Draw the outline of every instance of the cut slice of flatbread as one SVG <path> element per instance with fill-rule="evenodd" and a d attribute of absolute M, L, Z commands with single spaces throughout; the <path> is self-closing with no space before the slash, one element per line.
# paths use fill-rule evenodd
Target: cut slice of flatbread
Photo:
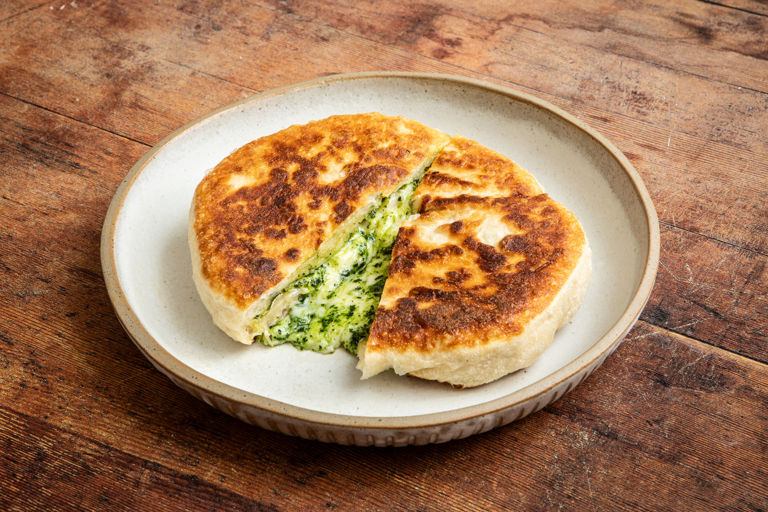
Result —
<path fill-rule="evenodd" d="M 536 180 L 506 158 L 464 138 L 456 138 L 436 160 L 415 193 L 422 212 L 405 221 L 395 242 L 387 281 L 366 343 L 360 346 L 358 367 L 365 379 L 392 367 L 396 373 L 445 382 L 461 387 L 479 386 L 532 364 L 551 343 L 555 332 L 579 309 L 591 274 L 591 252 L 584 232 L 573 214 L 542 192 Z"/>
<path fill-rule="evenodd" d="M 189 239 L 193 268 L 193 277 L 202 301 L 219 327 L 235 340 L 249 344 L 269 326 L 253 320 L 264 315 L 276 301 L 286 308 L 296 296 L 275 300 L 276 295 L 299 275 L 348 237 L 369 211 L 404 184 L 418 179 L 449 139 L 445 134 L 409 119 L 370 113 L 337 116 L 286 129 L 254 141 L 238 149 L 216 166 L 197 187 L 190 214 Z"/>

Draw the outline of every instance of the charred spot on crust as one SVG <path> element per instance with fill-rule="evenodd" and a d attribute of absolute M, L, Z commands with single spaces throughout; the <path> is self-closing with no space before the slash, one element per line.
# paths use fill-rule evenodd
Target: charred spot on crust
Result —
<path fill-rule="evenodd" d="M 497 168 L 509 165 L 509 160 L 496 156 L 488 149 L 483 147 L 481 151 L 472 151 L 473 144 L 467 144 L 468 141 L 460 141 L 454 140 L 453 144 L 458 146 L 458 150 L 444 152 L 440 157 L 440 166 L 457 168 L 471 171 L 479 168 L 488 169 Z"/>
<path fill-rule="evenodd" d="M 340 186 L 340 190 L 343 194 L 343 197 L 351 201 L 358 201 L 361 191 L 368 189 L 372 187 L 378 188 L 384 186 L 393 185 L 400 182 L 408 173 L 404 168 L 397 166 L 387 166 L 378 164 L 364 167 L 356 165 L 349 171 L 345 180 Z"/>
<path fill-rule="evenodd" d="M 390 146 L 376 148 L 372 153 L 373 157 L 380 160 L 399 160 L 410 156 L 412 152 L 409 148 L 397 145 L 388 145 Z M 417 152 L 416 157 L 423 157 L 424 155 Z"/>
<path fill-rule="evenodd" d="M 479 204 L 484 202 L 486 198 L 479 196 L 463 194 L 455 197 L 431 197 L 427 195 L 423 196 L 420 211 L 422 212 L 427 211 L 448 209 L 457 204 L 475 203 Z"/>
<path fill-rule="evenodd" d="M 528 237 L 524 235 L 508 235 L 500 240 L 500 247 L 503 251 L 511 253 L 524 253 L 532 247 L 532 240 Z"/>
<path fill-rule="evenodd" d="M 243 261 L 242 266 L 250 271 L 262 274 L 270 274 L 274 273 L 277 267 L 276 263 L 273 259 L 265 258 L 250 259 Z"/>
<path fill-rule="evenodd" d="M 291 234 L 296 234 L 304 231 L 307 227 L 302 216 L 298 215 L 295 215 L 290 217 L 288 221 L 288 229 Z"/>
<path fill-rule="evenodd" d="M 477 263 L 483 271 L 491 273 L 501 269 L 506 263 L 507 259 L 505 255 L 497 251 L 494 247 L 482 243 L 471 237 L 467 237 L 464 241 L 463 245 L 478 254 L 478 258 Z"/>
<path fill-rule="evenodd" d="M 445 258 L 446 256 L 459 255 L 464 252 L 462 248 L 456 245 L 449 244 L 445 246 L 426 251 L 416 249 L 405 252 L 394 257 L 390 265 L 390 274 L 397 273 L 409 274 L 416 266 L 416 262 L 429 262 Z M 397 250 L 393 250 L 393 255 L 396 251 Z"/>
<path fill-rule="evenodd" d="M 410 255 L 402 255 L 402 254 L 394 257 L 391 262 L 389 270 L 390 274 L 398 273 L 402 274 L 409 275 L 416 265 L 415 261 L 408 256 Z"/>
<path fill-rule="evenodd" d="M 269 228 L 265 231 L 265 234 L 268 238 L 278 240 L 286 237 L 286 231 L 283 229 L 279 229 Z"/>
<path fill-rule="evenodd" d="M 415 287 L 409 292 L 409 296 L 415 299 L 419 302 L 429 302 L 436 301 L 453 302 L 457 297 L 457 291 L 448 291 L 439 289 L 423 287 Z"/>
<path fill-rule="evenodd" d="M 349 216 L 352 211 L 351 207 L 347 202 L 342 202 L 334 206 L 334 211 L 335 215 L 334 220 L 338 225 L 345 220 Z"/>
<path fill-rule="evenodd" d="M 295 248 L 290 248 L 292 249 L 287 250 L 284 254 L 285 259 L 289 261 L 296 261 L 298 258 L 300 254 L 299 250 Z"/>
<path fill-rule="evenodd" d="M 447 281 L 450 283 L 458 284 L 472 277 L 472 275 L 466 268 L 462 268 L 458 271 L 452 270 L 447 272 L 446 275 Z"/>
<path fill-rule="evenodd" d="M 276 167 L 271 169 L 270 174 L 270 180 L 273 182 L 279 182 L 284 183 L 287 181 L 288 175 L 287 171 L 280 167 Z"/>
<path fill-rule="evenodd" d="M 239 242 L 243 249 L 244 249 L 248 252 L 253 256 L 260 256 L 263 254 L 263 250 L 258 247 L 252 240 L 248 239 L 241 239 Z"/>
<path fill-rule="evenodd" d="M 475 183 L 451 175 L 440 172 L 431 172 L 424 176 L 423 182 L 427 185 L 435 186 L 439 187 L 445 185 L 455 185 L 461 187 L 472 187 Z"/>

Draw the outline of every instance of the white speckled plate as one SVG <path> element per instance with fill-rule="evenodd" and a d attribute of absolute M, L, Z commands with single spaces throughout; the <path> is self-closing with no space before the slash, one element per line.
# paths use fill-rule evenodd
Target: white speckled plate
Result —
<path fill-rule="evenodd" d="M 102 237 L 102 263 L 109 294 L 120 320 L 138 347 L 161 372 L 187 391 L 219 409 L 261 427 L 312 439 L 356 445 L 401 445 L 440 442 L 482 432 L 528 415 L 563 395 L 590 374 L 620 342 L 640 314 L 653 286 L 659 255 L 658 223 L 652 202 L 638 174 L 618 150 L 588 126 L 550 104 L 522 93 L 466 78 L 432 74 L 368 73 L 327 77 L 259 94 L 218 110 L 192 122 L 167 137 L 138 161 L 116 192 L 105 221 Z M 291 347 L 244 346 L 229 339 L 213 325 L 194 288 L 186 237 L 188 210 L 195 186 L 209 169 L 236 148 L 256 138 L 292 125 L 333 115 L 370 111 L 403 115 L 452 134 L 461 134 L 507 155 L 536 176 L 548 193 L 574 212 L 584 226 L 593 250 L 593 277 L 583 305 L 573 320 L 557 334 L 553 344 L 533 366 L 476 389 L 456 390 L 448 386 L 387 373 L 361 382 L 354 358 L 342 349 L 331 355 L 297 351 Z"/>

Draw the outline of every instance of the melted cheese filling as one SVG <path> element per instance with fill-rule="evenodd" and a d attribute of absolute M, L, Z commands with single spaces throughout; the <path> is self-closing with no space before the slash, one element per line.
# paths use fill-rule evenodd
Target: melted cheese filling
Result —
<path fill-rule="evenodd" d="M 287 286 L 274 298 L 268 311 L 252 321 L 252 330 L 264 332 L 255 338 L 269 347 L 289 342 L 298 348 L 322 352 L 332 352 L 341 345 L 356 356 L 358 344 L 367 337 L 388 273 L 392 248 L 400 226 L 411 211 L 411 200 L 419 179 L 402 186 L 390 195 L 380 200 L 349 235 L 319 263 L 309 269 Z"/>

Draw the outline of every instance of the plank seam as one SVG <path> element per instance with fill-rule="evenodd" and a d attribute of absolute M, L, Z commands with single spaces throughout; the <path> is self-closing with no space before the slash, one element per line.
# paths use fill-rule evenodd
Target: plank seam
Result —
<path fill-rule="evenodd" d="M 741 90 L 750 91 L 762 95 L 768 94 L 768 91 L 757 89 L 744 85 L 740 85 L 717 79 L 683 69 L 675 68 L 671 66 L 660 63 L 642 59 L 634 56 L 620 53 L 596 46 L 583 43 L 569 43 L 574 45 L 591 49 L 601 53 L 645 64 L 655 68 L 674 73 L 695 77 L 705 82 L 716 83 Z M 520 29 L 535 33 L 558 42 L 559 39 L 545 32 L 541 32 L 524 26 L 511 24 L 509 25 Z M 513 54 L 499 49 L 500 52 L 509 56 L 514 56 Z"/>
<path fill-rule="evenodd" d="M 187 64 L 175 61 L 170 60 L 162 59 L 164 62 L 181 67 L 206 76 L 246 89 L 251 92 L 255 94 L 263 92 L 248 86 L 228 79 L 196 68 Z M 105 41 L 109 42 L 108 40 L 104 39 Z"/>
<path fill-rule="evenodd" d="M 14 18 L 27 13 L 31 11 L 35 10 L 47 4 L 47 2 L 45 2 L 18 12 L 0 20 L 0 23 L 3 23 Z"/>
<path fill-rule="evenodd" d="M 39 417 L 33 416 L 0 404 L 0 411 L 4 411 L 24 420 L 33 423 L 41 423 L 51 428 L 51 432 L 72 436 L 73 437 L 95 445 L 102 449 L 112 452 L 117 452 L 127 457 L 154 464 L 165 469 L 171 475 L 177 478 L 182 479 L 190 476 L 198 479 L 218 491 L 236 496 L 249 503 L 257 503 L 250 497 L 242 494 L 232 489 L 220 486 L 209 479 L 202 478 L 195 474 L 183 472 L 168 465 L 162 463 L 130 452 L 71 430 L 52 423 Z"/>
<path fill-rule="evenodd" d="M 526 26 L 513 23 L 509 23 L 510 26 L 545 37 L 550 40 L 557 42 L 563 42 L 575 46 L 589 48 L 603 54 L 611 55 L 643 63 L 656 68 L 695 77 L 707 82 L 717 83 L 763 95 L 768 93 L 768 91 L 764 91 L 747 86 L 735 84 L 685 70 L 655 62 L 616 52 L 609 49 L 580 42 L 571 42 L 563 39 L 553 34 L 542 32 Z M 470 11 L 465 11 L 461 10 L 460 12 L 465 15 L 486 22 L 492 22 L 497 20 L 476 14 Z M 499 50 L 506 55 L 515 55 Z M 448 12 L 455 11 L 452 7 Z M 717 4 L 710 2 L 716 5 L 723 5 Z M 753 14 L 749 11 L 744 11 Z"/>
<path fill-rule="evenodd" d="M 753 357 L 739 353 L 734 351 L 708 342 L 673 330 L 643 319 L 638 319 L 638 322 L 653 326 L 671 335 L 686 339 L 691 342 L 699 343 L 708 346 L 716 351 L 728 354 L 734 358 L 747 360 L 757 364 L 764 368 L 768 368 L 768 362 L 762 361 Z M 643 336 L 649 336 L 655 334 L 661 334 L 653 332 Z"/>
<path fill-rule="evenodd" d="M 659 224 L 668 228 L 681 230 L 691 234 L 700 236 L 729 246 L 735 248 L 743 250 L 750 253 L 765 257 L 768 257 L 768 253 L 761 252 L 760 250 L 742 246 L 735 243 L 724 240 L 677 225 L 660 219 Z"/>
<path fill-rule="evenodd" d="M 97 129 L 118 137 L 141 145 L 147 147 L 152 147 L 152 145 L 106 128 L 99 126 L 57 111 L 22 98 L 17 97 L 4 91 L 0 91 L 0 94 L 9 98 L 42 110 L 49 113 L 68 119 L 77 123 Z"/>
<path fill-rule="evenodd" d="M 747 9 L 739 7 L 729 5 L 711 0 L 697 0 L 702 3 L 734 10 L 761 17 L 768 17 L 768 15 Z"/>
<path fill-rule="evenodd" d="M 656 68 L 698 78 L 706 82 L 717 83 L 742 90 L 750 91 L 765 96 L 768 92 L 743 85 L 734 84 L 682 69 L 678 69 L 673 67 L 627 55 L 596 46 L 583 43 L 573 43 L 562 39 L 552 34 L 535 30 L 526 26 L 510 23 L 509 25 L 544 37 L 555 42 L 562 42 L 580 47 L 589 48 L 601 53 L 640 62 Z M 456 64 L 446 62 L 428 55 L 385 43 L 345 29 L 341 29 L 324 22 L 319 24 L 348 35 L 369 41 L 381 45 L 399 49 L 403 51 L 423 57 L 430 60 L 480 74 L 484 76 L 492 76 L 476 71 L 470 70 Z M 484 22 L 497 21 L 471 12 L 453 8 L 449 8 L 447 12 L 452 13 L 457 11 L 467 16 Z M 308 22 L 315 23 L 315 21 L 294 12 L 286 14 L 302 22 Z M 267 4 L 257 3 L 261 7 L 275 11 L 280 11 Z M 742 9 L 732 8 L 752 14 L 758 14 Z M 714 2 L 705 2 L 726 7 L 730 7 L 723 4 L 718 4 Z M 506 55 L 513 55 L 508 53 L 499 50 Z"/>

